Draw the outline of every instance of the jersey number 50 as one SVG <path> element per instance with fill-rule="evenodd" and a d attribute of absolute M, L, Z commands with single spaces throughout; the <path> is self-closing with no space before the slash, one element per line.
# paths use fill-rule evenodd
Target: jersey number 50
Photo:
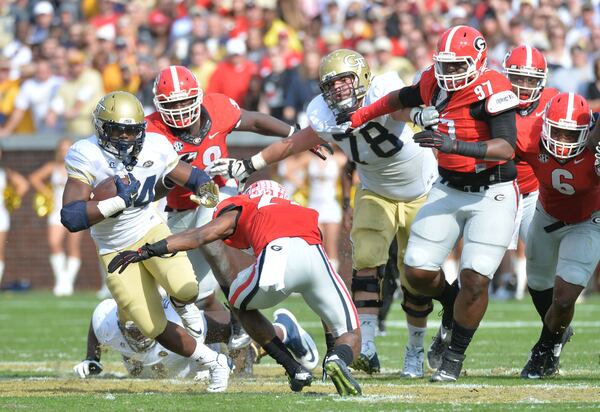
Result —
<path fill-rule="evenodd" d="M 378 123 L 374 122 L 370 122 L 358 131 L 365 141 L 370 147 L 373 152 L 379 157 L 385 158 L 393 156 L 402 149 L 403 143 L 398 137 L 391 133 L 385 127 Z M 352 160 L 357 163 L 364 164 L 368 162 L 361 161 L 356 137 L 353 133 L 339 133 L 331 134 L 336 141 L 341 141 L 348 138 L 350 146 Z M 387 151 L 382 146 L 387 141 L 389 149 Z"/>

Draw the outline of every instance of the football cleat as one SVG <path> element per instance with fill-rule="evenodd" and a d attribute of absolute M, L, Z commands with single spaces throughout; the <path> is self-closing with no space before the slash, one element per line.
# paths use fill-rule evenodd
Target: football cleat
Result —
<path fill-rule="evenodd" d="M 546 365 L 548 361 L 551 354 L 549 349 L 545 349 L 537 342 L 532 349 L 529 356 L 528 360 L 526 364 L 521 372 L 521 378 L 526 379 L 540 379 L 544 376 Z"/>
<path fill-rule="evenodd" d="M 441 325 L 437 332 L 432 341 L 427 353 L 428 364 L 431 369 L 437 369 L 441 366 L 442 362 L 442 358 L 445 350 L 447 349 L 450 342 L 452 331 L 448 330 Z"/>
<path fill-rule="evenodd" d="M 422 378 L 424 375 L 423 371 L 424 361 L 424 347 L 406 346 L 405 351 L 403 371 L 401 372 L 401 376 L 407 378 Z"/>
<path fill-rule="evenodd" d="M 207 392 L 224 392 L 227 388 L 228 384 L 229 376 L 233 368 L 233 364 L 230 358 L 223 354 L 218 354 L 217 358 L 212 362 L 208 364 L 209 368 L 210 380 L 209 386 L 207 388 Z"/>
<path fill-rule="evenodd" d="M 569 342 L 571 338 L 574 334 L 572 326 L 568 326 L 565 330 L 562 337 L 560 345 L 555 345 L 553 352 L 553 356 L 552 363 L 553 364 L 549 365 L 550 370 L 548 372 L 554 371 L 552 375 L 559 372 L 560 360 L 560 355 L 565 346 L 567 342 Z"/>
<path fill-rule="evenodd" d="M 312 373 L 301 365 L 299 365 L 298 369 L 295 371 L 293 376 L 286 372 L 287 377 L 288 375 L 289 386 L 293 392 L 300 392 L 306 386 L 310 386 L 312 381 L 313 377 Z"/>
<path fill-rule="evenodd" d="M 334 384 L 339 395 L 344 396 L 350 395 L 351 396 L 363 395 L 360 386 L 356 380 L 355 380 L 346 364 L 336 354 L 327 356 L 325 360 L 324 365 L 324 377 L 329 376 Z"/>
<path fill-rule="evenodd" d="M 465 357 L 465 355 L 459 354 L 449 350 L 446 350 L 442 357 L 442 362 L 440 367 L 435 371 L 431 377 L 430 382 L 455 382 L 458 378 L 460 374 Z"/>
<path fill-rule="evenodd" d="M 286 336 L 283 341 L 285 345 L 290 351 L 296 360 L 305 368 L 309 370 L 313 370 L 318 365 L 319 359 L 318 349 L 314 340 L 301 326 L 291 312 L 282 308 L 274 312 L 274 323 L 280 325 L 286 331 Z"/>
<path fill-rule="evenodd" d="M 206 323 L 203 312 L 194 304 L 186 304 L 182 306 L 174 302 L 172 297 L 170 298 L 172 307 L 180 317 L 184 327 L 193 338 L 201 338 L 204 334 Z"/>
<path fill-rule="evenodd" d="M 363 371 L 369 374 L 378 373 L 380 372 L 380 364 L 376 351 L 369 357 L 368 355 L 361 353 L 358 358 L 354 359 L 354 360 L 350 366 L 352 369 Z"/>

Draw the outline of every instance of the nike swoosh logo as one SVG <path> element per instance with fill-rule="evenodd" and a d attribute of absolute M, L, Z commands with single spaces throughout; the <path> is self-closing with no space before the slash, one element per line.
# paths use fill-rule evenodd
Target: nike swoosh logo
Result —
<path fill-rule="evenodd" d="M 305 338 L 304 341 L 309 352 L 311 357 L 310 358 L 308 361 L 309 362 L 314 362 L 315 358 L 314 352 L 313 352 L 311 347 L 306 340 Z"/>
<path fill-rule="evenodd" d="M 213 139 L 218 133 L 219 135 L 219 132 L 214 132 L 216 133 L 209 134 L 208 137 L 209 139 Z"/>
<path fill-rule="evenodd" d="M 575 159 L 574 162 L 574 164 L 578 164 L 584 160 L 584 158 L 578 158 L 580 159 Z"/>
<path fill-rule="evenodd" d="M 539 117 L 543 115 L 544 111 L 540 111 L 542 112 L 536 112 L 535 115 L 537 117 Z"/>
<path fill-rule="evenodd" d="M 441 114 L 440 117 L 444 117 L 448 114 L 450 113 L 448 112 L 444 112 L 446 113 Z"/>

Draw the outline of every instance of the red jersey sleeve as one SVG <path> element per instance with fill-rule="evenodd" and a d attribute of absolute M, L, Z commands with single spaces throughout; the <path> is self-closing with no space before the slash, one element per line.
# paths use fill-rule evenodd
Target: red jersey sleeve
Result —
<path fill-rule="evenodd" d="M 213 122 L 218 121 L 219 123 L 219 130 L 228 133 L 236 127 L 241 117 L 241 110 L 238 104 L 234 100 L 223 94 L 216 93 L 205 94 L 204 98 L 203 105 L 210 107 L 210 112 L 214 114 Z"/>
<path fill-rule="evenodd" d="M 248 203 L 244 197 L 239 196 L 235 196 L 224 200 L 218 204 L 213 214 L 213 219 L 218 217 L 227 212 L 233 210 L 240 210 L 236 223 L 236 227 L 232 235 L 224 239 L 224 243 L 232 247 L 243 250 L 251 247 L 250 240 L 247 235 L 247 232 L 243 230 L 237 230 L 242 226 L 249 221 L 254 208 L 247 204 Z"/>

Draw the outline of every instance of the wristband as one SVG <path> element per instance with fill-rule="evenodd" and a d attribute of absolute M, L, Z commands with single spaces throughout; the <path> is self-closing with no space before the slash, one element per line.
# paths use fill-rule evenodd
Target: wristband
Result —
<path fill-rule="evenodd" d="M 255 155 L 251 157 L 250 161 L 253 168 L 257 171 L 264 169 L 267 165 L 267 164 L 262 155 L 261 152 L 260 152 Z"/>
<path fill-rule="evenodd" d="M 350 207 L 350 198 L 348 197 L 344 197 L 342 201 L 342 209 L 345 210 L 349 209 Z"/>
<path fill-rule="evenodd" d="M 100 201 L 98 202 L 97 207 L 101 213 L 105 217 L 103 218 L 108 218 L 121 211 L 125 209 L 126 207 L 125 201 L 119 196 L 114 196 L 114 197 Z"/>
<path fill-rule="evenodd" d="M 162 256 L 170 253 L 168 249 L 168 247 L 166 239 L 162 240 L 152 244 L 146 244 L 146 248 L 151 256 Z"/>

